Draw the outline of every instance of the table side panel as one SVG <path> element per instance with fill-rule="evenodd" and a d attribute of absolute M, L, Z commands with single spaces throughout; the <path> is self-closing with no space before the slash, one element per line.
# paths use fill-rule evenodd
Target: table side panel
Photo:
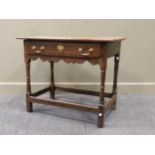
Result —
<path fill-rule="evenodd" d="M 106 56 L 107 58 L 115 56 L 115 55 L 120 53 L 121 43 L 122 42 L 115 42 L 111 43 L 108 43 L 106 49 Z"/>

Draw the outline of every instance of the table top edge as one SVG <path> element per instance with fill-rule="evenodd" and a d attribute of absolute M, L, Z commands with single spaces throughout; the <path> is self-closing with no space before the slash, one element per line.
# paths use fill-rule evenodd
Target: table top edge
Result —
<path fill-rule="evenodd" d="M 44 40 L 59 41 L 86 41 L 90 42 L 88 41 L 94 42 L 92 41 L 97 42 L 110 42 L 119 41 L 126 40 L 126 37 L 125 36 L 115 37 L 60 37 L 44 36 L 18 36 L 20 37 L 16 37 L 16 39 L 27 40 Z"/>

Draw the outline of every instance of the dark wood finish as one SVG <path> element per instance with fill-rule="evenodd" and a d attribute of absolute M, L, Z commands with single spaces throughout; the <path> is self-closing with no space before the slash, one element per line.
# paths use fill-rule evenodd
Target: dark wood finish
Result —
<path fill-rule="evenodd" d="M 92 95 L 96 96 L 100 96 L 100 92 L 90 90 L 86 90 L 74 88 L 66 88 L 61 86 L 57 86 L 55 87 L 57 91 L 58 90 L 67 92 L 71 92 L 79 94 Z M 105 97 L 111 98 L 110 97 L 114 94 L 110 93 L 104 93 Z"/>
<path fill-rule="evenodd" d="M 51 86 L 50 86 L 46 88 L 45 88 L 34 93 L 31 93 L 32 96 L 38 96 L 43 94 L 49 91 L 51 91 Z"/>
<path fill-rule="evenodd" d="M 107 62 L 105 61 L 108 61 L 104 58 L 106 57 L 104 56 L 103 57 L 100 61 L 100 79 L 101 79 L 100 83 L 101 81 L 100 86 L 100 104 L 103 105 L 103 106 L 99 106 L 98 121 L 98 127 L 102 128 L 104 126 L 104 105 L 105 91 L 104 93 L 105 87 L 105 83 L 106 69 Z M 104 55 L 104 52 L 103 54 Z"/>
<path fill-rule="evenodd" d="M 86 105 L 82 105 L 79 103 L 73 103 L 64 101 L 60 101 L 53 99 L 50 100 L 50 101 L 46 99 L 39 98 L 30 96 L 28 99 L 29 99 L 29 101 L 41 104 L 51 105 L 60 107 L 72 109 L 77 110 L 92 112 L 98 112 L 98 107 L 94 106 Z"/>
<path fill-rule="evenodd" d="M 26 83 L 27 89 L 26 98 L 27 112 L 32 112 L 32 107 L 33 109 L 32 105 L 33 107 L 32 102 L 30 102 L 28 98 L 31 94 L 31 88 L 30 73 L 30 66 L 31 60 L 27 58 L 26 60 L 25 58 L 26 66 L 26 77 L 27 81 L 26 79 L 27 85 Z"/>
<path fill-rule="evenodd" d="M 114 57 L 114 71 L 113 82 L 113 86 L 112 93 L 116 95 L 117 98 L 117 85 L 118 75 L 119 63 L 120 55 L 118 54 L 117 53 Z M 114 109 L 115 111 L 116 107 L 116 103 L 117 99 L 116 99 L 112 107 L 112 109 Z"/>
<path fill-rule="evenodd" d="M 99 128 L 103 128 L 104 126 L 104 105 L 101 105 L 97 108 L 99 109 L 98 114 L 98 126 Z"/>
<path fill-rule="evenodd" d="M 37 51 L 40 51 L 40 53 L 39 53 L 42 56 L 65 57 L 69 57 L 82 58 L 87 54 L 90 49 L 93 49 L 89 55 L 86 55 L 87 56 L 85 57 L 92 58 L 96 58 L 100 57 L 101 53 L 101 45 L 97 44 L 80 44 L 60 43 L 44 43 L 42 42 L 38 43 L 32 42 L 28 42 L 27 44 L 27 48 L 28 54 L 34 55 L 38 55 L 38 53 L 35 52 Z M 59 46 L 63 48 L 65 48 L 61 50 L 63 51 L 57 49 Z M 79 52 L 80 49 L 84 51 Z M 43 46 L 44 49 L 40 50 Z M 35 47 L 34 49 L 32 48 Z"/>
<path fill-rule="evenodd" d="M 125 39 L 125 37 L 105 37 L 107 38 L 99 37 L 75 37 L 77 38 L 71 37 L 19 37 L 18 39 L 24 39 L 25 59 L 26 65 L 27 87 L 26 99 L 27 109 L 28 112 L 32 112 L 32 102 L 43 104 L 57 106 L 77 110 L 87 111 L 97 113 L 98 119 L 98 127 L 102 128 L 104 125 L 104 116 L 105 112 L 111 108 L 115 109 L 116 105 L 117 91 L 117 80 L 118 72 L 119 60 L 121 41 Z M 81 64 L 87 61 L 94 65 L 100 65 L 100 92 L 90 90 L 86 90 L 71 88 L 64 88 L 59 86 L 55 86 L 54 79 L 54 63 L 63 60 L 67 63 L 76 63 Z M 50 63 L 51 73 L 50 86 L 34 93 L 31 93 L 30 72 L 30 64 L 31 60 L 35 60 L 40 59 L 44 61 L 49 61 Z M 99 96 L 99 104 L 94 106 L 90 105 L 85 105 L 78 103 L 73 103 L 69 102 L 59 101 L 55 99 L 55 90 L 60 90 L 62 91 L 86 94 L 90 95 Z M 114 71 L 113 88 L 111 93 L 105 93 L 105 82 L 107 63 L 107 59 L 110 57 L 114 57 Z M 45 99 L 36 97 L 50 90 L 51 99 Z M 105 97 L 111 98 L 110 99 L 109 103 L 105 103 Z"/>
<path fill-rule="evenodd" d="M 44 61 L 48 61 L 51 62 L 51 61 L 55 62 L 55 63 L 60 61 L 61 60 L 62 60 L 67 63 L 71 63 L 76 64 L 76 63 L 81 64 L 85 62 L 86 60 L 92 64 L 93 65 L 97 65 L 99 63 L 99 59 L 97 58 L 86 58 L 82 57 L 79 59 L 80 58 L 71 57 L 73 58 L 69 57 L 70 58 L 66 57 L 53 57 L 45 56 L 38 54 L 40 55 L 28 55 L 28 56 L 31 60 L 35 60 L 40 59 Z"/>
<path fill-rule="evenodd" d="M 51 61 L 50 63 L 51 73 L 51 87 L 50 96 L 53 100 L 55 97 L 55 90 L 54 77 L 54 62 Z"/>

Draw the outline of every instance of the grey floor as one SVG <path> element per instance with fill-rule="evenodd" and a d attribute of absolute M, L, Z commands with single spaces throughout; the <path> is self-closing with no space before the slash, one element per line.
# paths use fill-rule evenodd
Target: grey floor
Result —
<path fill-rule="evenodd" d="M 15 96 L 11 95 L 4 96 L 0 95 L 0 135 L 12 134 L 19 135 L 21 134 L 42 135 L 90 135 L 111 134 L 109 135 L 132 134 L 155 134 L 155 96 L 135 95 L 118 95 L 118 102 L 116 111 L 111 111 L 106 114 L 105 119 L 105 127 L 101 129 L 96 126 L 97 117 L 96 114 L 65 109 L 49 106 L 35 104 L 33 113 L 27 113 L 25 110 L 25 98 L 22 96 Z M 58 94 L 57 98 L 65 100 L 73 101 L 77 101 L 83 103 L 95 104 L 98 102 L 98 98 L 94 97 L 69 94 Z"/>

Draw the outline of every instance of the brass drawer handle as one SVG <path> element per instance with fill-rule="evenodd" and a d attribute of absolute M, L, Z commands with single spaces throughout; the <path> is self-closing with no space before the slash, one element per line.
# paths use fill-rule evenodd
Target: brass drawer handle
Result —
<path fill-rule="evenodd" d="M 83 56 L 89 56 L 91 54 L 89 53 L 79 53 Z"/>
<path fill-rule="evenodd" d="M 41 46 L 40 49 L 41 51 L 45 50 L 45 46 Z"/>
<path fill-rule="evenodd" d="M 40 54 L 45 50 L 45 46 L 40 46 L 40 50 L 37 50 L 37 48 L 34 44 L 31 48 L 35 54 Z"/>
<path fill-rule="evenodd" d="M 87 51 L 92 52 L 94 51 L 94 48 L 88 48 L 90 49 Z"/>
<path fill-rule="evenodd" d="M 81 48 L 78 48 L 78 50 L 79 52 L 83 52 L 83 48 L 79 47 Z"/>
<path fill-rule="evenodd" d="M 37 47 L 34 45 L 30 48 L 33 50 L 36 50 Z"/>
<path fill-rule="evenodd" d="M 38 50 L 34 51 L 36 54 L 40 54 L 44 51 Z"/>
<path fill-rule="evenodd" d="M 83 48 L 79 47 L 81 48 L 78 48 L 78 50 L 82 56 L 89 56 L 91 53 L 92 52 L 94 51 L 94 48 L 89 48 L 88 51 L 84 51 Z"/>
<path fill-rule="evenodd" d="M 60 52 L 62 52 L 64 50 L 64 46 L 60 44 L 60 45 L 57 46 L 57 50 Z"/>

